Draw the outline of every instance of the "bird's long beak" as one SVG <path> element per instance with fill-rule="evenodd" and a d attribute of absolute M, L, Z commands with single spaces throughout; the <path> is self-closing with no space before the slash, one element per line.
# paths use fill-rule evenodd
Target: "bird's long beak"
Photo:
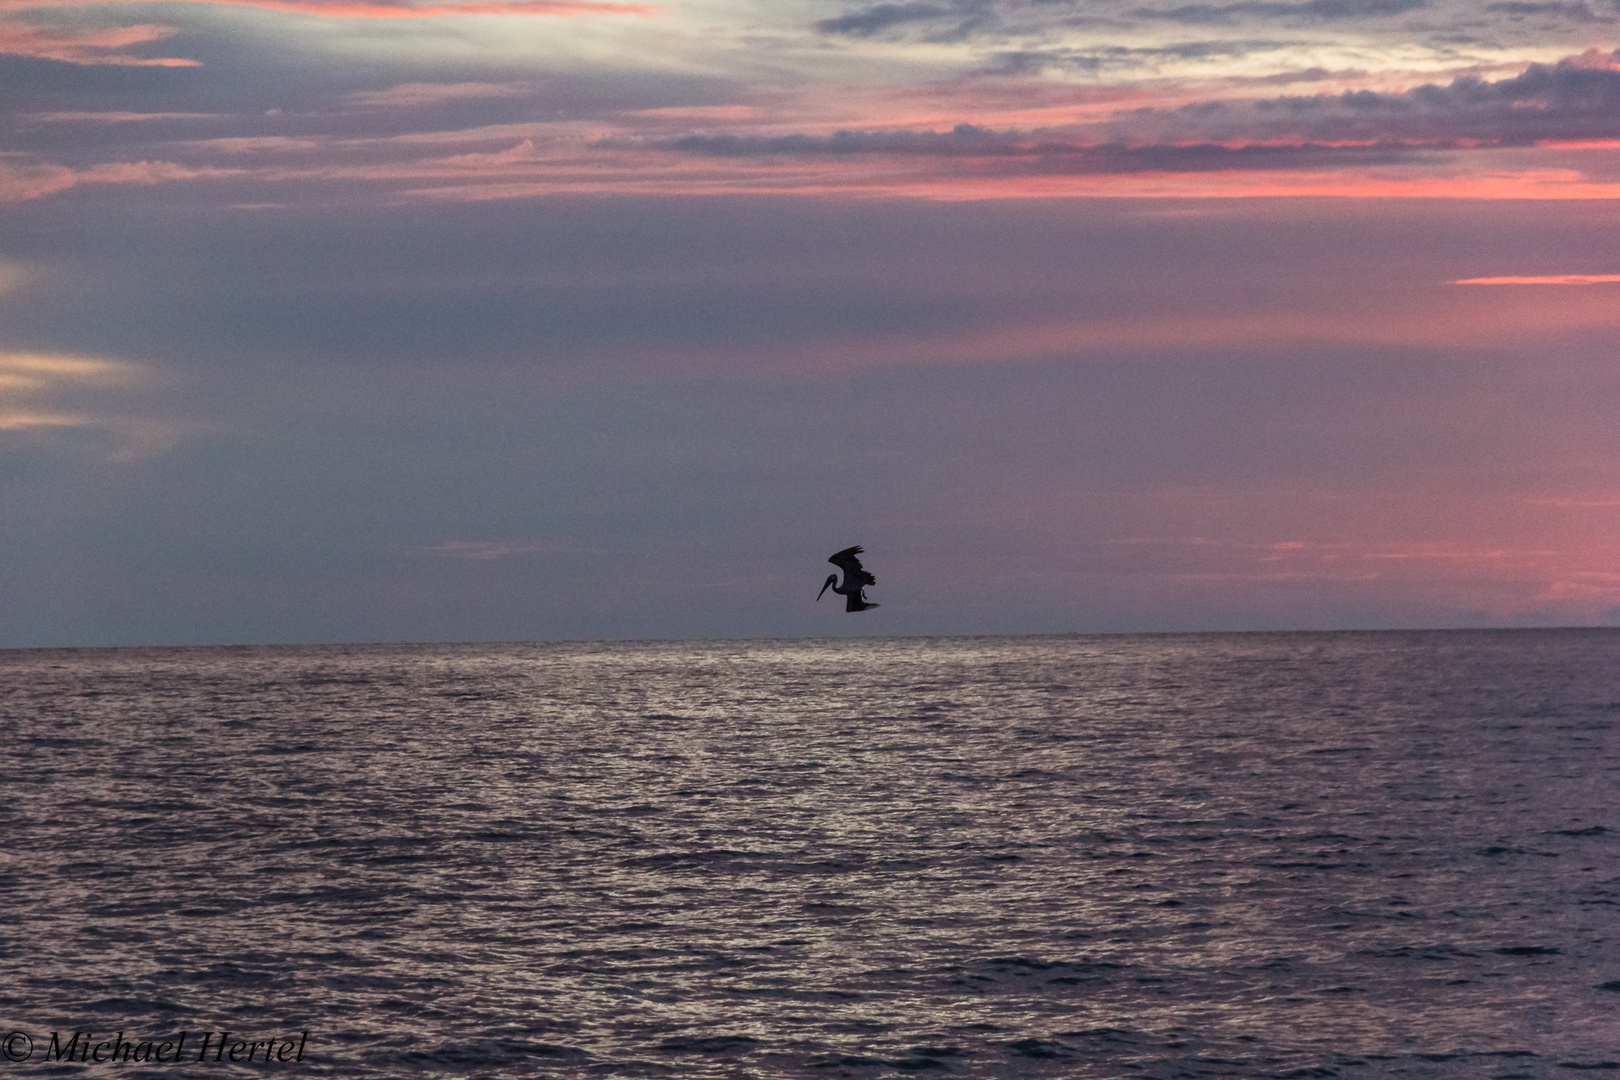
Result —
<path fill-rule="evenodd" d="M 836 575 L 831 575 L 824 583 L 821 590 L 818 594 L 816 598 L 818 602 L 827 589 L 827 588 L 835 584 L 837 579 Z"/>

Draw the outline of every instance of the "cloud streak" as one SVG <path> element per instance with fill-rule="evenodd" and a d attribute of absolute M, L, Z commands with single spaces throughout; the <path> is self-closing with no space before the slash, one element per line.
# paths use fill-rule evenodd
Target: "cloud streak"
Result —
<path fill-rule="evenodd" d="M 397 85 L 381 91 L 366 91 L 351 93 L 344 98 L 345 104 L 368 109 L 406 109 L 437 105 L 447 102 L 521 98 L 533 95 L 533 87 L 521 84 L 503 84 L 479 82 L 445 84 L 425 83 L 409 83 Z"/>
<path fill-rule="evenodd" d="M 140 368 L 127 362 L 85 357 L 30 353 L 0 353 L 0 394 L 10 395 L 47 392 L 53 388 L 68 385 L 116 385 L 128 383 L 138 376 Z"/>
<path fill-rule="evenodd" d="M 119 0 L 0 0 L 0 55 L 24 56 L 80 65 L 182 67 L 199 65 L 196 59 L 172 57 L 142 57 L 125 51 L 131 46 L 167 39 L 178 33 L 177 27 L 148 24 L 93 30 L 3 18 L 5 14 L 67 8 L 109 7 Z M 410 3 L 403 0 L 161 0 L 165 4 L 182 4 L 243 7 L 342 20 L 424 20 L 475 16 L 573 18 L 608 16 L 648 17 L 663 13 L 661 8 L 652 4 L 610 2 L 606 0 L 467 0 L 461 3 Z"/>
<path fill-rule="evenodd" d="M 1238 101 L 1212 101 L 1170 109 L 1141 109 L 1115 118 L 1110 127 L 1119 137 L 1140 144 L 1176 144 L 1191 140 L 1207 140 L 1229 145 L 1308 143 L 1399 146 L 1409 148 L 1465 148 L 1533 145 L 1542 141 L 1620 138 L 1620 51 L 1608 54 L 1595 49 L 1553 64 L 1533 64 L 1518 75 L 1492 82 L 1468 76 L 1446 85 L 1426 84 L 1398 94 L 1363 91 L 1340 94 Z"/>
<path fill-rule="evenodd" d="M 1427 8 L 1430 0 L 1306 0 L 1296 3 L 1277 2 L 1273 0 L 1241 0 L 1232 4 L 1187 4 L 1166 9 L 1140 8 L 1135 12 L 1140 18 L 1157 19 L 1188 25 L 1225 25 L 1250 20 L 1277 22 L 1322 22 L 1348 20 L 1381 19 Z"/>
<path fill-rule="evenodd" d="M 451 540 L 428 546 L 424 550 L 434 555 L 450 559 L 477 562 L 488 562 L 513 558 L 557 554 L 558 548 L 557 544 L 538 541 L 508 540 L 492 541 L 470 540 Z"/>
<path fill-rule="evenodd" d="M 104 400 L 97 391 L 128 390 L 147 378 L 146 368 L 126 361 L 67 355 L 0 351 L 0 432 L 12 438 L 36 439 L 73 431 L 99 433 L 106 441 L 106 456 L 113 461 L 133 461 L 170 447 L 179 431 L 174 423 L 129 415 L 126 410 Z"/>
<path fill-rule="evenodd" d="M 183 58 L 144 58 L 126 52 L 130 46 L 164 40 L 174 35 L 174 27 L 145 24 L 111 29 L 91 30 L 33 25 L 10 20 L 0 21 L 0 54 L 30 57 L 78 65 L 178 67 L 196 66 L 196 61 Z"/>
<path fill-rule="evenodd" d="M 1568 275 L 1536 276 L 1510 276 L 1458 279 L 1452 284 L 1469 285 L 1582 285 L 1620 283 L 1620 274 L 1612 275 L 1588 275 L 1572 274 Z"/>
<path fill-rule="evenodd" d="M 25 201 L 42 198 L 84 185 L 132 185 L 149 186 L 179 182 L 240 176 L 244 170 L 189 166 L 172 162 L 143 160 L 132 162 L 107 162 L 79 168 L 51 165 L 9 165 L 0 160 L 0 203 Z"/>
<path fill-rule="evenodd" d="M 175 3 L 257 8 L 342 19 L 413 19 L 476 15 L 574 17 L 614 15 L 649 16 L 661 13 L 661 7 L 651 4 L 610 2 L 606 0 L 467 0 L 463 3 L 408 3 L 401 0 L 157 0 L 165 4 Z M 78 8 L 110 6 L 120 0 L 0 0 L 0 12 L 30 11 L 45 8 Z"/>
<path fill-rule="evenodd" d="M 1429 0 L 1304 0 L 1295 3 L 1278 0 L 1243 0 L 1226 4 L 1196 3 L 1163 7 L 1145 4 L 1096 12 L 1073 2 L 1035 4 L 999 3 L 994 0 L 898 0 L 864 6 L 815 23 L 815 29 L 823 35 L 857 38 L 913 38 L 933 42 L 956 42 L 979 38 L 998 40 L 1019 35 L 1051 34 L 1066 28 L 1082 27 L 1123 31 L 1154 22 L 1181 26 L 1214 27 L 1255 25 L 1298 26 L 1354 21 L 1385 20 L 1429 7 Z"/>

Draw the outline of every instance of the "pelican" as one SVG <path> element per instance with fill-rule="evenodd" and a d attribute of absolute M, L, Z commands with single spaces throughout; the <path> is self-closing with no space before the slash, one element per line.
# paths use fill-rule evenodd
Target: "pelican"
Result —
<path fill-rule="evenodd" d="M 864 595 L 864 587 L 876 584 L 875 577 L 863 568 L 858 556 L 864 549 L 858 545 L 839 551 L 827 560 L 844 571 L 843 585 L 838 585 L 838 574 L 828 576 L 817 597 L 818 601 L 830 586 L 835 593 L 846 596 L 846 612 L 857 612 L 881 606 L 867 601 Z"/>

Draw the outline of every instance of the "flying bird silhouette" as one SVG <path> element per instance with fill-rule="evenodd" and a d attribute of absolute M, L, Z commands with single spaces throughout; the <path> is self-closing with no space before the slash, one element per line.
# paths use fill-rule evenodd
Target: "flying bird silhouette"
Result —
<path fill-rule="evenodd" d="M 841 569 L 844 574 L 843 584 L 838 584 L 838 574 L 829 575 L 817 597 L 818 601 L 830 586 L 835 593 L 846 596 L 846 612 L 857 612 L 881 606 L 867 601 L 864 595 L 864 587 L 876 584 L 875 576 L 865 570 L 857 557 L 864 549 L 857 545 L 840 551 L 831 556 L 828 561 Z"/>

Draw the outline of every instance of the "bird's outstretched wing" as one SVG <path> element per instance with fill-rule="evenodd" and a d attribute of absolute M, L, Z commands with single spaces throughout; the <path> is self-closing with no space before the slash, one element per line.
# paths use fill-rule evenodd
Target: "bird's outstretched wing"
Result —
<path fill-rule="evenodd" d="M 876 584 L 875 577 L 864 569 L 857 556 L 864 550 L 859 544 L 836 553 L 827 560 L 845 572 L 846 586 L 853 584 L 859 587 Z"/>

